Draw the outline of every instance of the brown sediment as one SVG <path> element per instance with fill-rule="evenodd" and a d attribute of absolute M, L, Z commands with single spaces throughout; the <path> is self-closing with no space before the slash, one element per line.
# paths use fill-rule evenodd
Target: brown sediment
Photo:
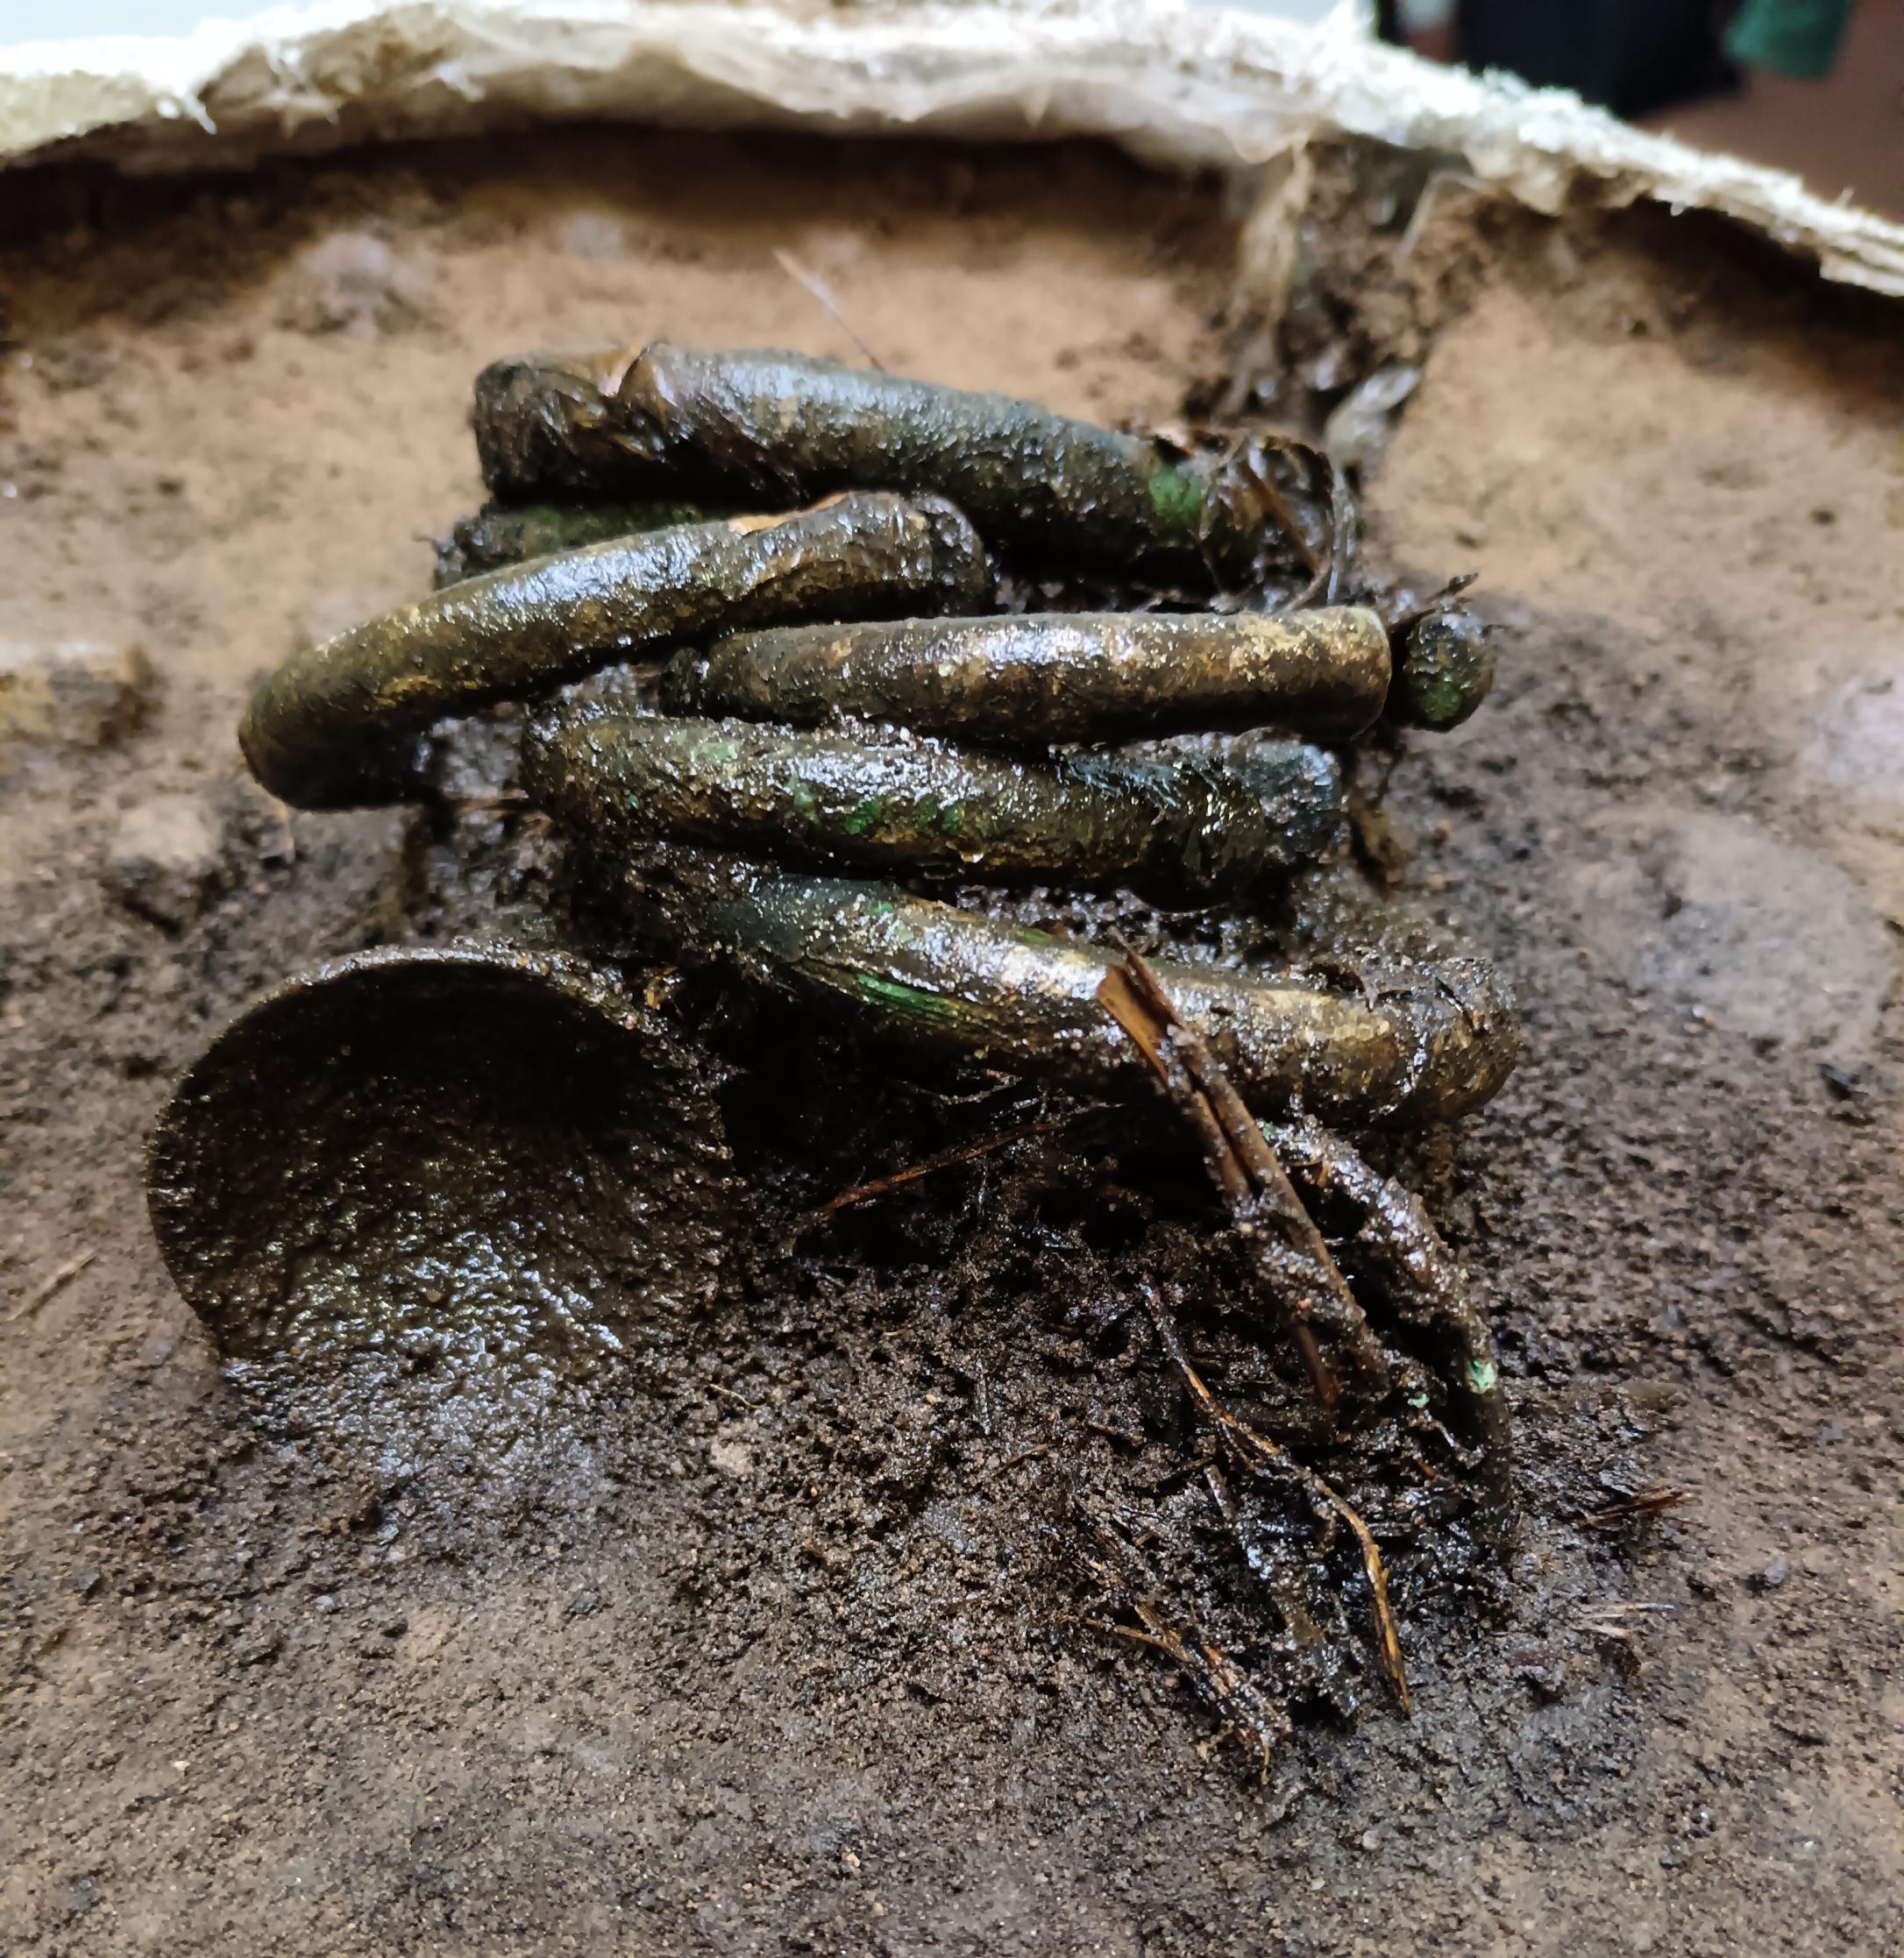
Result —
<path fill-rule="evenodd" d="M 414 791 L 419 737 L 440 718 L 469 714 L 506 699 L 543 692 L 609 663 L 655 654 L 693 635 L 772 621 L 972 606 L 990 591 L 984 554 L 968 522 L 949 506 L 869 492 L 776 521 L 740 520 L 671 528 L 530 562 L 462 582 L 291 656 L 258 687 L 240 729 L 240 742 L 257 779 L 281 799 L 307 807 L 393 801 Z"/>
<path fill-rule="evenodd" d="M 920 619 L 874 626 L 820 626 L 750 632 L 676 656 L 664 677 L 664 699 L 674 709 L 813 725 L 846 715 L 1009 746 L 1273 725 L 1310 738 L 1349 739 L 1380 716 L 1389 685 L 1391 650 L 1377 614 L 1362 607 L 1337 607 L 1280 615 L 1185 614 L 1033 614 L 982 619 Z"/>
<path fill-rule="evenodd" d="M 1028 550 L 1117 566 L 1146 562 L 1192 576 L 1242 577 L 1258 561 L 1280 513 L 1248 456 L 1233 449 L 1188 456 L 1170 443 L 1113 431 L 1002 394 L 974 393 L 774 350 L 711 351 L 655 342 L 637 351 L 536 355 L 494 363 L 477 381 L 474 420 L 486 482 L 502 499 L 669 493 L 730 484 L 786 503 L 844 488 L 880 487 L 951 496 L 986 535 Z"/>
<path fill-rule="evenodd" d="M 1289 744 L 1261 744 L 1236 763 L 1089 753 L 1039 762 L 984 754 L 896 731 L 861 735 L 764 726 L 740 720 L 602 713 L 567 717 L 533 730 L 524 750 L 525 784 L 532 798 L 572 828 L 623 842 L 668 837 L 799 865 L 871 869 L 993 882 L 1056 881 L 1068 884 L 1126 884 L 1173 899 L 1257 888 L 1268 876 L 1318 855 L 1335 831 L 1342 805 L 1339 770 L 1324 751 Z"/>

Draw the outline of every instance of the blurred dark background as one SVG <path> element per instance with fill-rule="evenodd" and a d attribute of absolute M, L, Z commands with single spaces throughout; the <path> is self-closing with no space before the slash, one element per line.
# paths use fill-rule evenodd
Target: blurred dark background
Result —
<path fill-rule="evenodd" d="M 1904 217 L 1904 0 L 1378 0 L 1382 37 L 1436 59 L 1514 73 L 1534 85 L 1567 87 L 1624 117 L 1693 143 L 1796 171 L 1817 192 Z"/>

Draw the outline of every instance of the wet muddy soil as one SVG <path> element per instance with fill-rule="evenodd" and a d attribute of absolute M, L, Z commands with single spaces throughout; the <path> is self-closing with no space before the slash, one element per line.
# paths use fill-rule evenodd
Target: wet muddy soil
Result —
<path fill-rule="evenodd" d="M 1392 317 L 1379 278 L 1333 313 L 1343 346 L 1425 360 L 1368 499 L 1377 536 L 1403 563 L 1480 568 L 1503 648 L 1496 698 L 1453 735 L 1412 738 L 1388 792 L 1389 903 L 1409 933 L 1491 955 L 1520 992 L 1528 1055 L 1497 1103 L 1402 1156 L 1495 1319 L 1518 1426 L 1525 1520 L 1511 1562 L 1399 1588 L 1414 1719 L 1353 1678 L 1329 1682 L 1260 1788 L 1162 1661 L 1079 1624 L 1078 1502 L 1185 1503 L 1181 1412 L 1129 1318 L 1139 1248 L 1220 1289 L 1196 1172 L 1154 1134 L 1048 1132 L 816 1222 L 839 1189 L 899 1169 L 974 1117 L 794 1016 L 741 1028 L 709 1121 L 755 1195 L 730 1244 L 664 1308 L 617 1321 L 627 1364 L 525 1368 L 424 1328 L 352 1373 L 217 1351 L 167 1277 L 146 1225 L 141 1149 L 170 1082 L 235 1006 L 303 962 L 467 924 L 458 853 L 390 812 L 287 815 L 245 783 L 233 734 L 250 680 L 290 649 L 428 587 L 434 537 L 480 500 L 465 413 L 471 376 L 504 351 L 646 338 L 855 351 L 772 253 L 791 248 L 892 368 L 1162 422 L 1218 399 L 1242 329 L 1225 200 L 1083 151 L 992 154 L 580 135 L 499 149 L 392 153 L 228 183 L 129 190 L 46 176 L 0 266 L 0 641 L 99 646 L 0 769 L 0 1947 L 22 1952 L 522 1950 L 1169 1953 L 1878 1953 L 1904 1933 L 1898 974 L 1904 897 L 1904 588 L 1894 317 L 1818 289 L 1724 233 L 1637 217 L 1584 229 L 1448 213 Z M 487 866 L 483 897 L 517 924 L 543 890 L 534 858 Z M 1654 1486 L 1687 1497 L 1652 1522 L 1581 1519 Z M 980 1117 L 1036 1130 L 1041 1104 L 992 1082 Z"/>

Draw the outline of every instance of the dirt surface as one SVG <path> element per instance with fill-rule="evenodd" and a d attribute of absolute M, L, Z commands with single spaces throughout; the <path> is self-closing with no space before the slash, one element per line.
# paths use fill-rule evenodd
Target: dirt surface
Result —
<path fill-rule="evenodd" d="M 1216 200 L 1085 153 L 986 156 L 585 137 L 346 163 L 183 194 L 34 184 L 57 223 L 8 249 L 0 410 L 1 639 L 141 647 L 162 685 L 142 724 L 95 713 L 83 747 L 0 749 L 0 1946 L 9 1950 L 1109 1952 L 1885 1952 L 1904 1933 L 1900 1655 L 1896 977 L 1904 885 L 1904 702 L 1893 318 L 1793 281 L 1780 263 L 1706 228 L 1485 224 L 1449 257 L 1425 370 L 1371 494 L 1376 531 L 1410 564 L 1481 567 L 1507 636 L 1495 699 L 1453 736 L 1413 738 L 1386 805 L 1407 855 L 1389 898 L 1425 934 L 1493 955 L 1521 992 L 1528 1058 L 1493 1108 L 1409 1160 L 1497 1323 L 1518 1421 L 1528 1515 L 1505 1575 L 1403 1596 L 1415 1715 L 1305 1724 L 1259 1789 L 1159 1661 L 1083 1628 L 1062 1519 L 1069 1480 L 1163 1471 L 1174 1415 L 1114 1330 L 1121 1194 L 1071 1147 L 955 1172 L 785 1263 L 778 1237 L 840 1184 L 903 1160 L 842 1162 L 805 1095 L 842 1057 L 824 1041 L 723 1103 L 736 1160 L 771 1195 L 710 1305 L 659 1332 L 620 1391 L 481 1401 L 448 1439 L 397 1392 L 331 1429 L 321 1392 L 225 1369 L 167 1278 L 146 1226 L 139 1151 L 170 1080 L 239 1002 L 310 958 L 437 930 L 400 815 L 286 815 L 243 783 L 232 733 L 249 679 L 291 649 L 428 586 L 430 536 L 480 500 L 465 407 L 476 367 L 515 348 L 647 337 L 854 351 L 771 253 L 792 249 L 891 366 L 1099 415 L 1164 419 L 1219 394 L 1233 238 Z M 1692 1496 L 1658 1522 L 1595 1530 L 1582 1514 L 1649 1482 Z"/>

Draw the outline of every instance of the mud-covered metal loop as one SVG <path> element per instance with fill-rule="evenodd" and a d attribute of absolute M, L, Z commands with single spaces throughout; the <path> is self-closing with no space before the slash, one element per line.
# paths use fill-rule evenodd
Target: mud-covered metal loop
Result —
<path fill-rule="evenodd" d="M 773 350 L 711 351 L 655 342 L 636 353 L 542 354 L 496 363 L 478 380 L 474 422 L 486 481 L 505 500 L 663 494 L 721 486 L 784 503 L 843 489 L 874 486 L 950 496 L 988 537 L 1019 552 L 1224 584 L 1247 583 L 1270 546 L 1312 555 L 1275 493 L 1233 448 L 1197 449 L 1081 422 L 1009 396 L 962 390 Z"/>
<path fill-rule="evenodd" d="M 1424 599 L 1402 599 L 1384 619 L 1394 648 L 1394 677 L 1385 717 L 1396 725 L 1443 732 L 1462 724 L 1488 698 L 1496 670 L 1493 629 L 1462 599 L 1479 574 L 1467 573 L 1451 579 Z"/>
<path fill-rule="evenodd" d="M 658 1319 L 694 1309 L 717 1266 L 728 1170 L 712 1063 L 605 968 L 567 955 L 494 943 L 382 947 L 324 962 L 281 983 L 235 1016 L 177 1083 L 147 1146 L 147 1197 L 154 1234 L 174 1281 L 227 1355 L 317 1354 L 409 1344 L 426 1351 L 460 1338 L 489 1355 L 512 1346 L 524 1365 L 567 1368 L 620 1351 Z"/>
<path fill-rule="evenodd" d="M 1187 614 L 1040 614 L 976 619 L 927 619 L 878 625 L 827 624 L 747 632 L 678 654 L 663 674 L 663 700 L 672 712 L 728 714 L 810 727 L 844 718 L 887 722 L 1016 749 L 1069 741 L 1271 726 L 1314 740 L 1346 740 L 1364 731 L 1382 713 L 1390 683 L 1390 642 L 1375 611 L 1352 606 L 1281 615 Z"/>
<path fill-rule="evenodd" d="M 690 639 L 773 623 L 976 609 L 990 599 L 990 566 L 970 523 L 947 501 L 866 492 L 782 518 L 753 518 L 665 528 L 506 567 L 462 581 L 290 657 L 259 686 L 240 728 L 240 741 L 254 775 L 271 792 L 303 807 L 396 801 L 418 791 L 423 735 L 437 720 L 552 690 L 608 664 L 657 654 Z"/>
<path fill-rule="evenodd" d="M 1401 724 L 1443 732 L 1460 724 L 1474 713 L 1492 691 L 1495 669 L 1491 628 L 1470 608 L 1453 607 L 1431 613 L 1410 625 L 1397 639 L 1395 685 L 1390 696 L 1389 718 Z"/>
<path fill-rule="evenodd" d="M 480 373 L 475 383 L 472 417 L 484 479 L 498 495 L 511 502 L 535 500 L 551 492 L 584 497 L 649 494 L 646 484 L 638 481 L 630 492 L 628 454 L 616 427 L 612 396 L 625 357 L 607 351 L 593 355 L 533 354 L 495 361 Z"/>
<path fill-rule="evenodd" d="M 1098 1004 L 1098 991 L 1121 954 L 1086 942 L 1056 938 L 886 885 L 742 868 L 713 873 L 686 897 L 693 930 L 762 983 L 786 989 L 870 1032 L 929 1052 L 1057 1075 L 1094 1094 L 1128 1095 L 1141 1087 L 1142 1063 Z M 1251 1107 L 1271 1115 L 1299 1110 L 1353 1128 L 1409 1126 L 1452 1119 L 1485 1104 L 1505 1082 L 1519 1054 L 1517 1024 L 1507 990 L 1482 961 L 1368 961 L 1356 990 L 1339 990 L 1305 975 L 1278 975 L 1158 959 L 1150 966 L 1181 1018 L 1206 1039 Z"/>
<path fill-rule="evenodd" d="M 439 590 L 465 579 L 522 562 L 678 525 L 729 520 L 743 513 L 737 507 L 722 507 L 714 500 L 687 500 L 676 497 L 600 504 L 549 503 L 514 507 L 492 502 L 473 514 L 455 521 L 449 536 L 436 541 L 435 587 Z"/>
<path fill-rule="evenodd" d="M 524 786 L 532 802 L 598 843 L 639 847 L 664 838 L 797 864 L 1006 884 L 1048 883 L 1147 890 L 1169 905 L 1250 892 L 1321 852 L 1337 830 L 1345 802 L 1339 766 L 1325 749 L 1277 740 L 1237 744 L 1234 755 L 1171 755 L 1154 746 L 1027 758 L 986 753 L 899 729 L 840 732 L 790 728 L 734 720 L 597 712 L 551 715 L 532 725 L 522 749 Z"/>

